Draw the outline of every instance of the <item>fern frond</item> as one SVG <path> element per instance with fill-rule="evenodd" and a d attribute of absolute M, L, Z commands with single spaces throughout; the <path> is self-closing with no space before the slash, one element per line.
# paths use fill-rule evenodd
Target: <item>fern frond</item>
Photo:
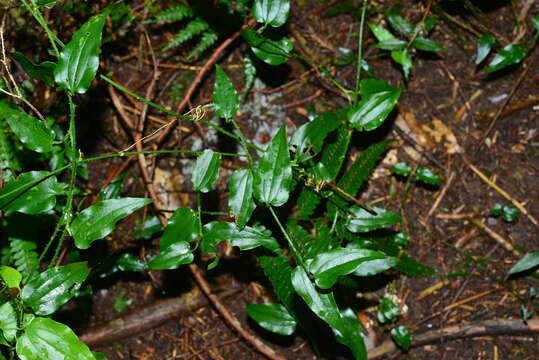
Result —
<path fill-rule="evenodd" d="M 10 250 L 12 259 L 15 266 L 20 273 L 24 274 L 24 278 L 28 278 L 37 271 L 39 266 L 38 255 L 36 251 L 36 245 L 34 242 L 15 238 L 9 238 L 10 242 Z"/>
<path fill-rule="evenodd" d="M 203 18 L 197 17 L 188 23 L 186 27 L 178 32 L 173 40 L 166 45 L 163 49 L 165 51 L 177 46 L 208 30 L 209 25 Z"/>
<path fill-rule="evenodd" d="M 152 19 L 145 22 L 146 23 L 154 23 L 173 22 L 177 22 L 181 21 L 186 18 L 190 18 L 194 16 L 194 12 L 192 8 L 188 6 L 183 4 L 178 5 L 158 13 Z"/>
<path fill-rule="evenodd" d="M 199 55 L 212 46 L 217 42 L 218 38 L 218 34 L 214 31 L 210 29 L 209 30 L 204 32 L 196 48 L 191 52 L 187 58 L 187 60 L 190 60 L 195 57 Z"/>
<path fill-rule="evenodd" d="M 321 200 L 321 196 L 312 188 L 304 186 L 301 191 L 298 197 L 297 203 L 298 211 L 298 215 L 299 219 L 304 220 L 309 220 L 314 213 Z"/>
<path fill-rule="evenodd" d="M 340 126 L 337 131 L 335 140 L 327 145 L 321 155 L 320 161 L 325 167 L 332 179 L 332 180 L 336 178 L 341 168 L 345 158 L 349 146 L 351 135 L 351 130 L 344 126 Z"/>
<path fill-rule="evenodd" d="M 17 157 L 17 153 L 13 142 L 10 136 L 11 132 L 7 125 L 7 123 L 3 118 L 0 122 L 0 169 L 5 170 L 7 169 L 11 171 L 5 171 L 4 179 L 6 181 L 11 172 L 16 171 L 21 171 L 21 163 Z"/>

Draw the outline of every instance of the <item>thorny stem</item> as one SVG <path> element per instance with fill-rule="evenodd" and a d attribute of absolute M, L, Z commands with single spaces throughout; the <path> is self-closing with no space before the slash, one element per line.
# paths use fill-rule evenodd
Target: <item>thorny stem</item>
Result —
<path fill-rule="evenodd" d="M 361 15 L 359 34 L 358 45 L 357 63 L 356 68 L 357 68 L 356 73 L 356 81 L 354 95 L 354 105 L 357 105 L 359 101 L 360 79 L 361 74 L 362 50 L 363 39 L 364 29 L 365 18 L 368 0 L 364 0 Z"/>

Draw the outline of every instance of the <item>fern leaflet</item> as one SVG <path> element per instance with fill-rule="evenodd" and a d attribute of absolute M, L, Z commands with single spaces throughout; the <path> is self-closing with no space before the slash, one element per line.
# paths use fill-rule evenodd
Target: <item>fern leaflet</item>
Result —
<path fill-rule="evenodd" d="M 10 242 L 10 247 L 11 257 L 15 266 L 20 273 L 24 274 L 24 278 L 27 279 L 38 270 L 39 264 L 38 259 L 38 255 L 36 251 L 36 246 L 34 242 L 15 238 L 9 238 Z"/>
<path fill-rule="evenodd" d="M 160 12 L 155 15 L 153 19 L 147 21 L 144 23 L 154 23 L 173 22 L 177 22 L 181 21 L 186 18 L 191 18 L 194 16 L 194 12 L 192 8 L 188 6 L 183 4 L 178 5 L 173 7 L 166 10 Z"/>

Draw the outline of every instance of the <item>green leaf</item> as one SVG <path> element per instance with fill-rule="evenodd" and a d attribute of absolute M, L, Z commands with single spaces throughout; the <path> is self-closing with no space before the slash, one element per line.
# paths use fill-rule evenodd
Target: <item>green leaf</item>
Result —
<path fill-rule="evenodd" d="M 394 50 L 398 50 L 405 49 L 407 46 L 407 42 L 396 38 L 395 38 L 384 41 L 382 41 L 376 44 L 375 47 L 384 50 L 390 50 L 388 51 Z"/>
<path fill-rule="evenodd" d="M 230 210 L 231 216 L 233 216 L 237 225 L 240 229 L 246 225 L 256 207 L 253 197 L 253 188 L 254 178 L 252 172 L 247 169 L 237 169 L 232 174 L 229 183 L 229 194 L 228 203 Z"/>
<path fill-rule="evenodd" d="M 411 53 L 409 49 L 405 49 L 401 50 L 397 50 L 391 51 L 391 58 L 397 63 L 401 65 L 406 80 L 407 79 L 409 78 L 410 71 L 412 68 L 412 58 Z"/>
<path fill-rule="evenodd" d="M 7 122 L 11 129 L 20 141 L 30 150 L 41 153 L 46 153 L 52 151 L 54 138 L 52 131 L 49 131 L 41 121 L 31 116 L 10 107 L 2 100 L 0 103 L 0 116 L 6 118 Z"/>
<path fill-rule="evenodd" d="M 324 145 L 324 141 L 328 134 L 337 129 L 342 123 L 342 117 L 338 116 L 338 112 L 332 111 L 320 115 L 313 120 L 299 127 L 292 135 L 290 141 L 290 145 L 292 149 L 296 154 L 298 162 L 303 162 L 309 160 L 322 150 L 322 146 Z"/>
<path fill-rule="evenodd" d="M 163 235 L 160 240 L 160 250 L 163 251 L 171 245 L 180 242 L 184 242 L 189 243 L 196 240 L 200 233 L 200 221 L 197 214 L 191 209 L 182 207 L 177 209 L 169 219 Z"/>
<path fill-rule="evenodd" d="M 398 346 L 407 351 L 411 344 L 412 340 L 412 332 L 407 327 L 403 325 L 399 325 L 391 330 L 391 334 L 392 338 Z"/>
<path fill-rule="evenodd" d="M 361 101 L 357 106 L 350 109 L 348 115 L 349 123 L 358 130 L 363 130 L 370 131 L 379 127 L 393 109 L 397 102 L 400 96 L 401 90 L 391 86 L 382 80 L 374 79 L 363 79 L 360 84 L 362 97 Z"/>
<path fill-rule="evenodd" d="M 409 21 L 404 18 L 397 13 L 395 12 L 390 12 L 387 16 L 388 19 L 390 24 L 396 31 L 402 35 L 407 36 L 413 35 L 414 31 L 414 25 Z"/>
<path fill-rule="evenodd" d="M 436 186 L 440 185 L 442 181 L 439 175 L 435 173 L 435 172 L 428 168 L 421 167 L 416 170 L 415 175 L 416 179 L 421 182 Z"/>
<path fill-rule="evenodd" d="M 113 305 L 113 309 L 117 312 L 119 313 L 123 311 L 126 307 L 130 306 L 133 302 L 133 300 L 129 298 L 125 299 L 125 291 L 121 291 L 117 296 Z"/>
<path fill-rule="evenodd" d="M 489 33 L 485 34 L 479 38 L 477 45 L 476 59 L 475 62 L 477 64 L 481 63 L 489 54 L 491 52 L 492 48 L 496 41 L 496 37 Z"/>
<path fill-rule="evenodd" d="M 87 22 L 77 31 L 73 35 L 70 41 L 62 50 L 57 64 L 54 70 L 55 82 L 72 93 L 85 93 L 89 87 L 96 74 L 99 64 L 99 49 L 101 45 L 102 31 L 106 18 L 106 14 L 101 14 L 94 17 Z"/>
<path fill-rule="evenodd" d="M 16 351 L 21 360 L 38 360 L 61 359 L 91 360 L 95 359 L 87 345 L 80 341 L 72 330 L 65 325 L 48 318 L 36 317 L 25 327 L 24 332 L 17 340 Z"/>
<path fill-rule="evenodd" d="M 192 262 L 194 258 L 190 248 L 189 243 L 183 241 L 175 243 L 164 249 L 160 251 L 160 254 L 153 258 L 148 264 L 148 268 L 151 270 L 170 270 L 179 268 L 181 265 L 188 264 Z"/>
<path fill-rule="evenodd" d="M 381 42 L 389 41 L 395 39 L 395 36 L 390 33 L 392 32 L 390 32 L 384 28 L 380 27 L 370 24 L 369 27 L 378 41 Z"/>
<path fill-rule="evenodd" d="M 255 0 L 253 7 L 253 16 L 257 22 L 267 24 L 274 27 L 279 27 L 285 24 L 287 20 L 289 14 L 290 8 L 290 0 Z"/>
<path fill-rule="evenodd" d="M 48 61 L 43 62 L 37 65 L 33 63 L 23 54 L 19 52 L 13 52 L 9 55 L 14 58 L 28 75 L 32 78 L 41 80 L 48 86 L 52 85 L 54 77 L 53 74 L 54 68 L 56 65 L 55 63 Z"/>
<path fill-rule="evenodd" d="M 538 31 L 539 33 L 539 14 L 535 15 L 532 19 L 533 24 L 537 32 Z"/>
<path fill-rule="evenodd" d="M 391 168 L 391 170 L 398 175 L 406 177 L 410 175 L 411 169 L 408 163 L 404 162 L 394 164 Z"/>
<path fill-rule="evenodd" d="M 446 48 L 432 40 L 419 36 L 412 42 L 412 44 L 416 49 L 424 51 L 435 52 L 442 51 L 446 50 Z"/>
<path fill-rule="evenodd" d="M 10 245 L 10 254 L 15 265 L 18 271 L 22 274 L 24 274 L 24 278 L 27 279 L 31 277 L 37 271 L 39 266 L 38 255 L 36 251 L 36 244 L 32 241 L 24 240 L 16 238 L 9 237 Z"/>
<path fill-rule="evenodd" d="M 387 257 L 380 259 L 370 260 L 360 263 L 358 267 L 354 270 L 353 274 L 361 277 L 372 276 L 383 272 L 389 269 L 394 267 L 399 264 L 399 260 L 394 257 Z"/>
<path fill-rule="evenodd" d="M 372 214 L 358 206 L 354 206 L 349 209 L 351 214 L 348 219 L 346 225 L 347 229 L 352 232 L 367 232 L 383 228 L 397 223 L 401 221 L 401 218 L 396 214 L 390 211 L 377 207 L 370 207 L 376 214 Z"/>
<path fill-rule="evenodd" d="M 1 266 L 0 269 L 0 276 L 8 288 L 15 288 L 20 289 L 20 285 L 22 278 L 22 276 L 20 272 L 13 268 L 8 266 Z"/>
<path fill-rule="evenodd" d="M 283 305 L 275 303 L 265 303 L 261 304 L 247 304 L 247 314 L 263 328 L 269 331 L 282 335 L 291 335 L 296 330 L 297 322 L 294 318 Z"/>
<path fill-rule="evenodd" d="M 15 212 L 19 212 L 32 215 L 46 212 L 52 209 L 56 203 L 56 196 L 61 189 L 55 176 L 50 176 L 51 173 L 46 171 L 32 171 L 20 174 L 16 179 L 6 184 L 0 193 L 0 209 L 6 211 L 6 215 Z"/>
<path fill-rule="evenodd" d="M 120 193 L 123 185 L 123 181 L 125 176 L 125 173 L 124 173 L 112 179 L 112 181 L 104 188 L 99 192 L 99 196 L 98 199 L 99 201 L 104 200 L 115 199 L 120 197 Z"/>
<path fill-rule="evenodd" d="M 117 270 L 122 271 L 141 271 L 147 269 L 147 264 L 142 261 L 133 255 L 128 253 L 123 253 L 117 258 L 116 264 Z"/>
<path fill-rule="evenodd" d="M 342 126 L 337 129 L 335 139 L 327 144 L 321 154 L 320 161 L 323 164 L 330 174 L 333 180 L 336 178 L 340 171 L 346 157 L 352 133 L 352 130 L 344 126 Z M 338 116 L 342 118 L 346 118 L 348 110 L 343 108 Z"/>
<path fill-rule="evenodd" d="M 279 255 L 277 256 L 261 256 L 257 258 L 266 276 L 270 281 L 273 287 L 273 289 L 278 298 L 287 309 L 289 313 L 295 316 L 295 309 L 296 305 L 295 298 L 295 292 L 291 280 L 291 276 L 292 268 L 286 255 Z"/>
<path fill-rule="evenodd" d="M 117 222 L 142 207 L 152 202 L 152 199 L 136 198 L 122 198 L 100 201 L 80 212 L 70 225 L 71 233 L 75 241 L 75 245 L 80 249 L 87 249 L 93 241 L 100 239 L 110 234 L 114 229 Z"/>
<path fill-rule="evenodd" d="M 214 182 L 216 181 L 218 176 L 221 159 L 220 154 L 215 154 L 211 149 L 206 149 L 197 159 L 195 165 L 192 176 L 192 180 L 195 191 L 200 192 L 206 193 L 210 191 Z"/>
<path fill-rule="evenodd" d="M 235 88 L 231 81 L 219 65 L 216 65 L 216 76 L 213 94 L 213 101 L 215 104 L 214 109 L 217 115 L 228 120 L 234 117 L 239 108 L 239 99 Z"/>
<path fill-rule="evenodd" d="M 532 269 L 538 266 L 539 266 L 539 252 L 535 252 L 533 253 L 529 253 L 527 254 L 518 261 L 508 272 L 509 275 L 517 274 L 518 273 Z"/>
<path fill-rule="evenodd" d="M 158 217 L 156 216 L 151 216 L 146 219 L 142 224 L 137 220 L 137 226 L 134 231 L 135 239 L 150 239 L 154 235 L 162 231 L 163 231 L 163 227 Z"/>
<path fill-rule="evenodd" d="M 398 305 L 390 298 L 385 296 L 381 300 L 378 310 L 377 317 L 380 323 L 385 323 L 390 322 L 394 320 L 399 316 L 400 312 Z"/>
<path fill-rule="evenodd" d="M 12 304 L 8 301 L 0 306 L 0 328 L 5 338 L 9 342 L 15 340 L 18 328 L 17 314 Z"/>
<path fill-rule="evenodd" d="M 395 270 L 402 274 L 412 277 L 432 277 L 437 274 L 437 270 L 421 263 L 407 255 L 406 253 L 402 253 L 399 257 L 399 264 L 395 265 Z"/>
<path fill-rule="evenodd" d="M 485 71 L 488 72 L 492 72 L 500 70 L 508 66 L 516 64 L 521 62 L 525 58 L 526 54 L 526 50 L 520 45 L 507 45 L 499 51 L 489 64 Z"/>
<path fill-rule="evenodd" d="M 501 214 L 502 218 L 505 222 L 513 222 L 517 221 L 520 215 L 520 210 L 514 206 L 512 205 L 504 205 L 501 210 Z"/>
<path fill-rule="evenodd" d="M 26 304 L 32 308 L 37 315 L 49 315 L 53 313 L 62 305 L 72 298 L 88 275 L 90 270 L 85 262 L 78 262 L 67 265 L 50 268 L 34 277 L 23 287 L 22 294 L 22 298 Z"/>
<path fill-rule="evenodd" d="M 250 46 L 256 56 L 270 65 L 279 65 L 287 61 L 288 58 L 293 49 L 293 43 L 285 37 L 281 38 L 278 40 L 274 40 L 261 36 L 251 29 L 241 30 L 240 32 L 242 36 Z"/>
<path fill-rule="evenodd" d="M 274 206 L 280 206 L 287 202 L 292 180 L 292 173 L 291 162 L 286 137 L 286 127 L 283 125 L 274 137 L 263 155 L 260 159 L 255 174 L 255 182 L 254 193 L 256 198 L 261 202 L 267 205 Z"/>
<path fill-rule="evenodd" d="M 385 259 L 387 256 L 382 253 L 373 250 L 344 248 L 339 248 L 318 254 L 309 264 L 309 270 L 314 276 L 317 286 L 324 290 L 332 287 L 340 276 L 349 274 L 353 272 L 364 262 L 379 259 Z"/>

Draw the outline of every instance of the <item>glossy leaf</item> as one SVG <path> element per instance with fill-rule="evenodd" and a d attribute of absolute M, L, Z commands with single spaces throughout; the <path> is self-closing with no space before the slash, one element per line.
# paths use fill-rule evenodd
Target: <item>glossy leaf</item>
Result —
<path fill-rule="evenodd" d="M 293 316 L 289 313 L 283 305 L 275 303 L 265 303 L 261 304 L 247 304 L 247 314 L 263 328 L 269 331 L 282 335 L 291 335 L 296 330 L 297 323 Z"/>
<path fill-rule="evenodd" d="M 399 307 L 391 298 L 384 296 L 381 300 L 378 311 L 377 316 L 380 323 L 385 323 L 390 322 L 394 320 L 399 316 L 400 312 Z"/>
<path fill-rule="evenodd" d="M 116 264 L 117 270 L 122 271 L 141 271 L 147 269 L 147 264 L 138 258 L 131 254 L 127 253 L 123 253 L 117 258 Z"/>
<path fill-rule="evenodd" d="M 49 268 L 31 279 L 23 288 L 22 293 L 22 298 L 26 304 L 32 308 L 37 315 L 49 315 L 53 313 L 62 305 L 72 298 L 88 275 L 90 270 L 85 262 L 78 262 L 67 265 Z"/>
<path fill-rule="evenodd" d="M 508 45 L 503 48 L 499 51 L 489 64 L 485 70 L 487 72 L 492 72 L 500 70 L 508 66 L 516 64 L 521 62 L 525 58 L 526 54 L 526 50 L 520 45 L 514 44 L 516 45 Z"/>
<path fill-rule="evenodd" d="M 479 38 L 477 45 L 476 59 L 475 62 L 477 64 L 481 63 L 490 53 L 494 44 L 495 44 L 496 40 L 495 36 L 489 33 L 485 34 Z"/>
<path fill-rule="evenodd" d="M 518 273 L 532 269 L 538 266 L 539 266 L 539 252 L 535 252 L 533 253 L 529 253 L 527 254 L 518 261 L 508 272 L 509 275 L 517 274 Z"/>
<path fill-rule="evenodd" d="M 280 206 L 287 202 L 292 180 L 292 174 L 291 161 L 287 143 L 285 126 L 283 125 L 274 137 L 268 147 L 266 151 L 260 159 L 255 174 L 255 182 L 254 193 L 256 198 L 261 202 L 267 205 L 274 206 Z"/>
<path fill-rule="evenodd" d="M 30 61 L 25 55 L 19 52 L 13 52 L 9 55 L 14 58 L 28 75 L 32 78 L 41 80 L 48 86 L 52 85 L 54 77 L 53 72 L 56 65 L 55 63 L 48 61 L 43 62 L 40 64 L 35 64 Z"/>
<path fill-rule="evenodd" d="M 252 172 L 247 169 L 237 169 L 232 174 L 229 183 L 229 190 L 230 194 L 228 199 L 228 203 L 231 215 L 235 218 L 235 222 L 240 229 L 246 225 L 256 207 L 253 197 L 253 190 L 254 178 Z"/>
<path fill-rule="evenodd" d="M 360 84 L 362 97 L 361 101 L 357 106 L 350 109 L 348 115 L 349 123 L 358 130 L 363 130 L 370 131 L 379 127 L 393 109 L 397 102 L 400 96 L 401 90 L 391 86 L 382 80 L 374 79 L 363 79 Z"/>
<path fill-rule="evenodd" d="M 46 153 L 52 151 L 54 138 L 52 132 L 47 129 L 41 121 L 31 116 L 9 107 L 3 100 L 0 104 L 0 116 L 5 117 L 9 126 L 18 139 L 30 150 L 41 153 Z"/>
<path fill-rule="evenodd" d="M 394 50 L 398 50 L 405 49 L 407 46 L 407 42 L 396 38 L 393 38 L 388 40 L 379 42 L 374 47 L 379 48 L 383 50 L 390 50 L 388 51 Z"/>
<path fill-rule="evenodd" d="M 93 241 L 100 239 L 110 234 L 114 229 L 117 222 L 142 207 L 151 203 L 152 199 L 136 198 L 122 198 L 100 201 L 93 205 L 85 209 L 78 214 L 71 224 L 71 233 L 75 241 L 75 245 L 80 249 L 87 249 Z"/>
<path fill-rule="evenodd" d="M 168 221 L 168 224 L 160 240 L 160 250 L 163 251 L 171 245 L 180 242 L 184 242 L 189 243 L 196 240 L 200 233 L 200 221 L 197 214 L 191 208 L 177 208 Z"/>
<path fill-rule="evenodd" d="M 435 173 L 435 172 L 428 168 L 420 167 L 422 168 L 417 168 L 416 173 L 415 171 L 415 176 L 418 181 L 432 185 L 437 186 L 441 184 L 442 180 L 439 175 Z"/>
<path fill-rule="evenodd" d="M 412 277 L 431 277 L 436 276 L 437 270 L 421 263 L 407 255 L 406 253 L 402 253 L 399 258 L 399 263 L 395 266 L 395 270 L 402 274 Z"/>
<path fill-rule="evenodd" d="M 4 336 L 5 340 L 11 342 L 15 340 L 18 328 L 17 314 L 10 301 L 7 301 L 0 306 L 0 329 Z"/>
<path fill-rule="evenodd" d="M 274 40 L 260 36 L 254 30 L 248 29 L 246 30 L 241 30 L 241 35 L 251 47 L 255 55 L 263 61 L 273 66 L 279 65 L 287 61 L 293 49 L 293 43 L 285 37 L 281 38 L 278 40 Z"/>
<path fill-rule="evenodd" d="M 414 31 L 414 26 L 411 22 L 404 18 L 402 16 L 395 12 L 391 12 L 387 15 L 387 19 L 388 19 L 390 24 L 396 31 L 402 35 L 407 36 L 413 35 Z"/>
<path fill-rule="evenodd" d="M 20 284 L 22 280 L 22 276 L 20 272 L 13 268 L 8 266 L 1 266 L 0 269 L 0 276 L 1 278 L 8 288 L 15 288 L 19 289 L 20 288 Z"/>
<path fill-rule="evenodd" d="M 273 252 L 277 253 L 279 249 L 279 245 L 275 238 L 271 236 L 270 232 L 262 226 L 251 227 L 247 226 L 240 230 L 235 223 L 213 221 L 203 226 L 203 239 L 201 245 L 202 252 L 217 253 L 214 246 L 222 241 L 229 241 L 232 246 L 236 246 L 242 250 L 249 250 L 257 247 L 262 246 Z"/>
<path fill-rule="evenodd" d="M 396 214 L 390 211 L 377 207 L 370 207 L 376 214 L 369 213 L 364 209 L 358 206 L 354 206 L 349 209 L 351 214 L 348 219 L 346 225 L 347 229 L 352 232 L 367 232 L 383 228 L 397 223 L 401 221 L 401 218 Z"/>
<path fill-rule="evenodd" d="M 99 201 L 119 198 L 120 197 L 120 193 L 123 185 L 123 181 L 125 176 L 125 173 L 120 175 L 113 178 L 111 182 L 99 192 L 99 195 L 98 199 Z"/>
<path fill-rule="evenodd" d="M 152 270 L 170 270 L 179 268 L 181 265 L 188 264 L 192 262 L 194 258 L 188 243 L 183 241 L 175 243 L 164 249 L 160 251 L 160 254 L 153 258 L 148 264 L 148 268 Z"/>
<path fill-rule="evenodd" d="M 395 36 L 388 31 L 387 29 L 377 26 L 371 24 L 369 27 L 378 41 L 381 42 L 389 41 L 396 38 L 395 37 Z"/>
<path fill-rule="evenodd" d="M 290 146 L 295 153 L 299 162 L 303 162 L 310 159 L 322 150 L 322 146 L 324 145 L 324 141 L 328 134 L 337 129 L 342 123 L 342 118 L 338 112 L 331 111 L 320 115 L 313 120 L 299 127 L 292 135 L 290 139 Z"/>
<path fill-rule="evenodd" d="M 279 27 L 285 24 L 286 20 L 287 21 L 290 9 L 290 0 L 255 0 L 253 7 L 253 16 L 257 22 L 267 24 L 274 27 Z"/>
<path fill-rule="evenodd" d="M 377 251 L 364 249 L 338 248 L 317 255 L 309 264 L 309 270 L 314 276 L 317 286 L 324 290 L 332 287 L 340 276 L 349 274 L 355 271 L 361 263 L 368 261 L 379 259 L 385 259 L 386 255 Z"/>
<path fill-rule="evenodd" d="M 400 162 L 395 164 L 391 167 L 391 169 L 395 174 L 406 177 L 410 175 L 411 169 L 408 163 L 404 162 Z"/>
<path fill-rule="evenodd" d="M 353 274 L 361 277 L 372 276 L 381 273 L 390 269 L 394 267 L 399 264 L 399 260 L 394 257 L 386 257 L 381 259 L 370 260 L 360 263 L 358 267 L 354 270 Z"/>
<path fill-rule="evenodd" d="M 61 52 L 54 73 L 56 83 L 72 93 L 85 93 L 89 87 L 91 82 L 94 78 L 99 65 L 99 51 L 101 44 L 102 34 L 102 30 L 105 23 L 106 15 L 102 14 L 94 17 L 87 22 L 77 31 L 73 35 L 71 39 Z"/>
<path fill-rule="evenodd" d="M 17 340 L 16 347 L 16 351 L 21 360 L 71 359 L 82 360 L 95 360 L 94 356 L 87 346 L 87 345 L 80 341 L 72 330 L 65 325 L 48 318 L 36 317 L 25 327 L 24 332 Z"/>
<path fill-rule="evenodd" d="M 443 51 L 447 49 L 434 41 L 420 36 L 418 36 L 412 43 L 412 44 L 416 49 L 424 51 L 434 52 Z"/>
<path fill-rule="evenodd" d="M 345 344 L 349 341 L 348 338 L 350 338 L 354 345 L 350 347 L 355 359 L 367 360 L 367 349 L 365 344 L 363 340 L 363 332 L 361 324 L 359 323 L 358 316 L 351 308 L 347 308 L 341 311 L 341 317 L 343 320 L 344 329 L 345 329 L 344 335 L 338 332 L 334 331 L 336 337 L 339 342 Z M 362 341 L 356 341 L 359 337 Z"/>
<path fill-rule="evenodd" d="M 412 340 L 412 335 L 411 331 L 407 327 L 403 325 L 399 325 L 391 330 L 391 334 L 392 338 L 398 346 L 407 351 L 411 344 Z"/>
<path fill-rule="evenodd" d="M 137 226 L 134 231 L 135 239 L 150 239 L 154 235 L 162 231 L 163 231 L 163 227 L 158 217 L 156 216 L 151 216 L 146 219 L 143 223 L 137 222 Z"/>
<path fill-rule="evenodd" d="M 214 110 L 219 117 L 227 119 L 232 119 L 235 115 L 239 108 L 239 99 L 235 88 L 231 81 L 219 65 L 216 65 L 216 76 L 213 94 Z"/>
<path fill-rule="evenodd" d="M 509 223 L 517 221 L 520 215 L 520 213 L 519 209 L 512 205 L 502 205 L 498 203 L 493 207 L 495 208 L 491 209 L 490 214 L 494 216 L 501 216 L 504 221 Z"/>
<path fill-rule="evenodd" d="M 46 171 L 32 171 L 20 174 L 16 179 L 6 184 L 0 192 L 0 209 L 6 211 L 7 215 L 14 212 L 19 212 L 32 215 L 46 212 L 52 209 L 56 203 L 56 195 L 62 191 L 62 187 L 58 183 L 55 176 L 50 176 L 50 173 Z"/>
<path fill-rule="evenodd" d="M 412 68 L 412 58 L 411 53 L 409 49 L 405 49 L 401 50 L 395 50 L 391 52 L 391 58 L 397 63 L 401 65 L 406 80 L 407 79 L 409 78 L 410 71 Z"/>
<path fill-rule="evenodd" d="M 207 193 L 212 189 L 213 183 L 217 180 L 221 159 L 220 154 L 215 154 L 211 149 L 207 149 L 197 158 L 193 172 L 192 177 L 193 186 L 195 191 L 200 192 Z"/>

